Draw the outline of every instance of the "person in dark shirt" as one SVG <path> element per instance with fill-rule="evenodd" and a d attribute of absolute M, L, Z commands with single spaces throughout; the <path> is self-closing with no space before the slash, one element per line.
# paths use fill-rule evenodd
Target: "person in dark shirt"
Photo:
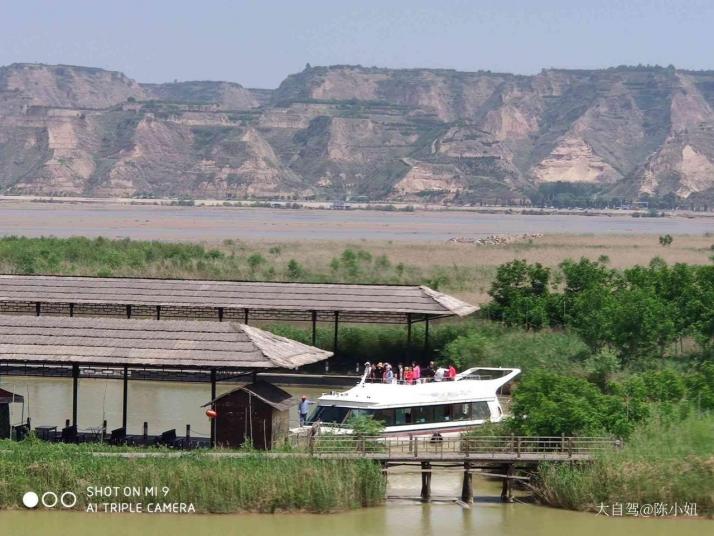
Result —
<path fill-rule="evenodd" d="M 421 376 L 425 379 L 424 381 L 428 382 L 433 381 L 434 376 L 435 372 L 434 363 L 435 362 L 431 361 L 428 366 L 424 367 L 421 371 Z"/>

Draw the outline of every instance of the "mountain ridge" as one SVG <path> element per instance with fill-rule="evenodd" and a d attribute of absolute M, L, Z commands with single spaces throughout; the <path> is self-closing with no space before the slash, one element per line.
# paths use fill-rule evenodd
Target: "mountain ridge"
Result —
<path fill-rule="evenodd" d="M 708 198 L 714 191 L 714 71 L 694 71 L 655 66 L 619 67 L 604 69 L 545 69 L 534 75 L 422 68 L 394 69 L 343 65 L 312 67 L 290 75 L 275 89 L 253 89 L 227 81 L 190 81 L 155 84 L 138 83 L 120 72 L 91 67 L 18 63 L 0 67 L 0 192 L 46 195 L 217 197 L 222 198 L 330 198 L 350 196 L 413 201 L 427 198 L 455 202 L 523 200 L 543 185 L 565 182 L 592 186 L 602 192 L 626 197 L 673 196 L 682 199 Z"/>

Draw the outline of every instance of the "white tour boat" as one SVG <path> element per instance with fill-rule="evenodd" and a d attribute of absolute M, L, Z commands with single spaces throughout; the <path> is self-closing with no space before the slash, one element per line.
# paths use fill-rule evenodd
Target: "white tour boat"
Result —
<path fill-rule="evenodd" d="M 337 433 L 349 433 L 348 423 L 351 417 L 364 415 L 371 416 L 384 424 L 384 435 L 452 435 L 488 422 L 498 422 L 504 417 L 498 398 L 499 389 L 520 373 L 520 369 L 510 368 L 480 368 L 469 369 L 457 375 L 454 380 L 424 381 L 416 384 L 371 382 L 365 377 L 354 387 L 344 392 L 333 392 L 321 395 L 306 422 L 306 426 L 293 431 L 299 433 L 312 429 L 322 429 Z"/>

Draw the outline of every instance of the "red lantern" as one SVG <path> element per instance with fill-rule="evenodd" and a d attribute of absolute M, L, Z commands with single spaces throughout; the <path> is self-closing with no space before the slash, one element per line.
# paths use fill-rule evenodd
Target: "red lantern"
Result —
<path fill-rule="evenodd" d="M 213 409 L 209 409 L 205 412 L 209 419 L 215 419 L 217 416 L 217 412 Z"/>

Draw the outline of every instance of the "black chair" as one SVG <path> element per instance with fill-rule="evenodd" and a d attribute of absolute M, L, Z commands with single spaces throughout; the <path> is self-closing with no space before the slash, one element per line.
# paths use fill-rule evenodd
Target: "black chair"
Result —
<path fill-rule="evenodd" d="M 26 424 L 15 426 L 14 425 L 13 429 L 15 433 L 13 438 L 17 441 L 21 441 L 25 439 L 28 435 L 30 431 L 30 427 Z"/>
<path fill-rule="evenodd" d="M 121 427 L 111 431 L 110 437 L 108 442 L 113 445 L 117 445 L 126 443 L 126 432 L 125 428 Z"/>
<path fill-rule="evenodd" d="M 169 446 L 174 446 L 177 441 L 177 435 L 175 429 L 171 429 L 162 433 L 160 437 L 155 440 L 155 445 Z"/>
<path fill-rule="evenodd" d="M 78 443 L 78 438 L 77 427 L 76 425 L 72 425 L 62 429 L 61 438 L 62 442 L 71 443 Z"/>

